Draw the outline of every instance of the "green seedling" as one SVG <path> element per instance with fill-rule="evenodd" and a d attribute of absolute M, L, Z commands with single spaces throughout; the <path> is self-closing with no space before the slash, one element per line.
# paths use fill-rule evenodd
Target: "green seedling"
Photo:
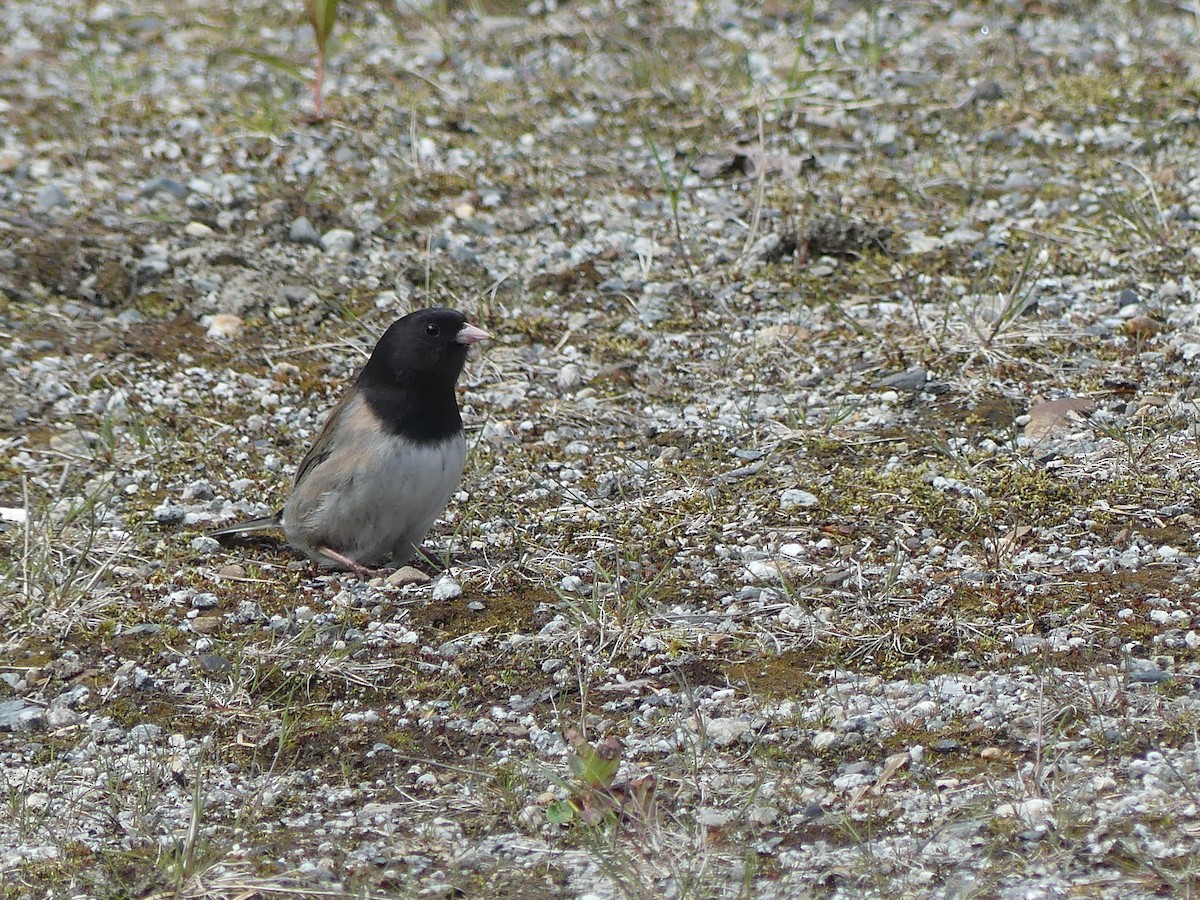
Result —
<path fill-rule="evenodd" d="M 623 815 L 641 823 L 650 809 L 656 784 L 652 775 L 617 783 L 616 778 L 621 762 L 621 744 L 615 737 L 609 736 L 593 747 L 578 730 L 571 728 L 565 735 L 570 748 L 568 764 L 572 775 L 571 796 L 553 804 L 547 810 L 547 818 L 554 824 L 569 825 L 576 821 L 594 827 Z"/>

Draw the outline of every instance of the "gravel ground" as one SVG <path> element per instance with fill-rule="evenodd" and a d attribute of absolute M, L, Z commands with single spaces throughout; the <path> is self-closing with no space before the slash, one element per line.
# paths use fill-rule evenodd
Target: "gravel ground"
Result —
<path fill-rule="evenodd" d="M 323 119 L 313 115 L 314 38 L 290 4 L 10 0 L 0 8 L 0 624 L 0 879 L 4 900 L 44 897 L 1192 897 L 1200 874 L 1199 382 L 1200 136 L 1196 3 L 760 3 L 615 0 L 344 5 L 330 47 Z M 203 530 L 280 504 L 294 466 L 374 339 L 399 315 L 426 304 L 460 307 L 496 337 L 473 354 L 460 391 L 471 451 L 462 489 L 430 536 L 431 563 L 368 581 L 318 571 L 272 538 L 221 548 Z"/>

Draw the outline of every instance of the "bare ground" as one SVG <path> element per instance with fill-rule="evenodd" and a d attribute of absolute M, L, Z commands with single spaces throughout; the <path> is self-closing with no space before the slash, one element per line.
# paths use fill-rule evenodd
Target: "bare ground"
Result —
<path fill-rule="evenodd" d="M 1196 356 L 1200 355 L 1196 9 L 1176 3 L 461 3 L 343 5 L 330 48 L 324 119 L 312 118 L 313 32 L 278 4 L 15 3 L 0 8 L 0 449 L 0 881 L 5 897 L 395 897 L 1192 896 L 1199 836 Z M 496 336 L 470 363 L 461 395 L 472 447 L 463 489 L 432 536 L 434 584 L 403 586 L 316 572 L 275 540 L 218 549 L 202 531 L 280 502 L 293 466 L 372 341 L 396 315 L 426 304 L 461 307 Z"/>

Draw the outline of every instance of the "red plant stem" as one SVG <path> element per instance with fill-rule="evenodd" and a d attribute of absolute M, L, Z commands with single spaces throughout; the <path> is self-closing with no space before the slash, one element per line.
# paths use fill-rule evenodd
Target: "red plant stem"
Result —
<path fill-rule="evenodd" d="M 316 71 L 313 82 L 312 89 L 316 118 L 320 119 L 323 118 L 322 90 L 325 68 L 325 55 L 322 48 L 318 48 L 318 53 Z"/>

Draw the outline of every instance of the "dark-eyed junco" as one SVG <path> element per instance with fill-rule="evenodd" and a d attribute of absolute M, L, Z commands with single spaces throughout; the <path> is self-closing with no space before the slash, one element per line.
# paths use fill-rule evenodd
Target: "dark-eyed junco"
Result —
<path fill-rule="evenodd" d="M 320 564 L 366 574 L 371 566 L 408 561 L 416 554 L 423 538 L 447 505 L 461 478 L 467 450 L 455 392 L 455 384 L 464 366 L 469 346 L 490 336 L 457 311 L 437 308 L 413 312 L 390 325 L 351 387 L 333 409 L 320 434 L 298 467 L 292 490 L 283 508 L 272 516 L 243 522 L 208 532 L 217 537 L 282 527 L 290 544 Z"/>

